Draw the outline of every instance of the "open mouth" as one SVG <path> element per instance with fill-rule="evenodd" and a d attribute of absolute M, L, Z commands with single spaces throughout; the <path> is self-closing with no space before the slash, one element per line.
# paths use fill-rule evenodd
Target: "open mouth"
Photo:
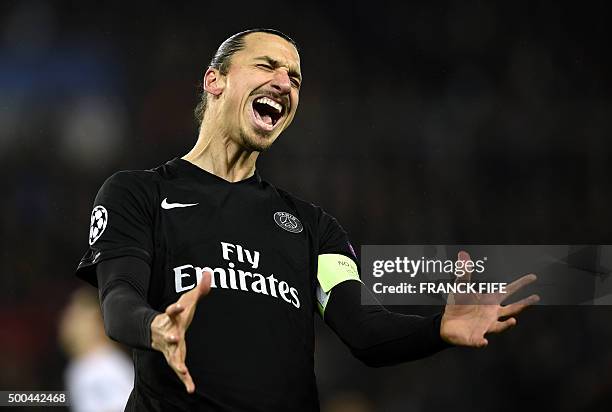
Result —
<path fill-rule="evenodd" d="M 284 106 L 280 103 L 268 97 L 259 97 L 253 101 L 252 106 L 256 123 L 262 128 L 269 131 L 273 129 L 284 114 Z"/>

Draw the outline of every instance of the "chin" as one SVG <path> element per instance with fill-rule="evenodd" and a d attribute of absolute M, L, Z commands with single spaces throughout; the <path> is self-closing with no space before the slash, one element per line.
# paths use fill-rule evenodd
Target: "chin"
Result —
<path fill-rule="evenodd" d="M 248 134 L 243 134 L 241 139 L 244 147 L 249 150 L 252 151 L 264 152 L 270 148 L 276 139 L 272 136 L 266 137 L 253 136 Z"/>

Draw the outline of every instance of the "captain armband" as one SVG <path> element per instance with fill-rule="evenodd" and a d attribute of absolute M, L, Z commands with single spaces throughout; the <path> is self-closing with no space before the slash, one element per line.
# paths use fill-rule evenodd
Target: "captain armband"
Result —
<path fill-rule="evenodd" d="M 319 311 L 322 317 L 330 297 L 332 288 L 337 285 L 347 280 L 356 280 L 361 282 L 357 266 L 353 260 L 341 254 L 323 254 L 318 256 L 318 267 L 317 278 L 318 282 L 316 295 Z"/>

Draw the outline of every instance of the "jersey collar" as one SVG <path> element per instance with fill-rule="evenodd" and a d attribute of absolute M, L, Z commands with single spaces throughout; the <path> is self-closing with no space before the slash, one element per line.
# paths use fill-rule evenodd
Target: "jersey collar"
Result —
<path fill-rule="evenodd" d="M 256 185 L 261 183 L 261 177 L 256 169 L 253 175 L 243 180 L 235 182 L 230 182 L 197 166 L 190 162 L 178 157 L 169 161 L 168 164 L 174 169 L 175 169 L 180 176 L 188 175 L 200 182 L 204 183 L 213 184 L 238 185 Z"/>

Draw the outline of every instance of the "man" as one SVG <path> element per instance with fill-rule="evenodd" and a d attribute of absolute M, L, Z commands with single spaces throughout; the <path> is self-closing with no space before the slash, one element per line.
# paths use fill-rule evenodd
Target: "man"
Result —
<path fill-rule="evenodd" d="M 125 354 L 105 335 L 98 303 L 98 298 L 91 288 L 80 288 L 72 294 L 69 302 L 63 311 L 59 325 L 59 337 L 61 345 L 70 359 L 66 372 L 66 387 L 70 395 L 71 410 L 75 412 L 111 412 L 123 410 L 133 387 L 134 373 L 132 364 Z"/>
<path fill-rule="evenodd" d="M 325 211 L 271 185 L 256 173 L 256 160 L 291 123 L 297 109 L 301 84 L 300 58 L 294 41 L 274 30 L 253 30 L 233 35 L 221 45 L 204 76 L 202 101 L 196 112 L 202 117 L 198 141 L 188 154 L 149 171 L 118 172 L 106 181 L 98 193 L 92 215 L 89 248 L 76 273 L 98 287 L 108 335 L 134 348 L 135 384 L 127 410 L 311 411 L 319 409 L 313 363 L 314 344 L 313 317 L 317 311 L 359 359 L 372 366 L 390 365 L 430 355 L 449 345 L 486 346 L 485 333 L 502 331 L 517 322 L 511 317 L 533 301 L 528 299 L 505 307 L 498 305 L 448 306 L 444 314 L 425 318 L 392 313 L 379 306 L 362 306 L 358 263 L 345 231 Z M 534 279 L 529 275 L 511 286 L 514 291 Z"/>

